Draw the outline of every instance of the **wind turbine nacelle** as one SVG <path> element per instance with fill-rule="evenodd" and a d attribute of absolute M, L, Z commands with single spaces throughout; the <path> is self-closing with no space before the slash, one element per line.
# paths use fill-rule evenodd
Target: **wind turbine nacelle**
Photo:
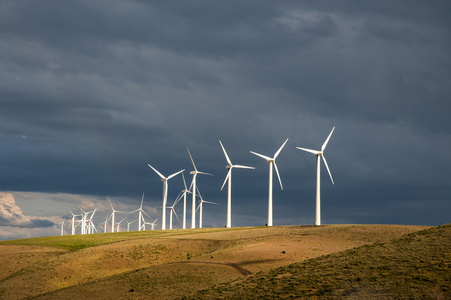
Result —
<path fill-rule="evenodd" d="M 196 173 L 196 171 L 191 171 L 190 173 L 191 175 L 195 175 Z"/>
<path fill-rule="evenodd" d="M 227 169 L 231 169 L 233 167 L 231 165 L 227 165 L 226 168 Z"/>

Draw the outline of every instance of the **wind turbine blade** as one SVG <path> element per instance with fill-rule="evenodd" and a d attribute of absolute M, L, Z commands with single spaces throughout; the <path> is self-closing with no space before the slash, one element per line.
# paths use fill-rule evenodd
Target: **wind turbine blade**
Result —
<path fill-rule="evenodd" d="M 142 212 L 144 214 L 151 219 L 151 218 L 143 209 Z"/>
<path fill-rule="evenodd" d="M 194 183 L 194 179 L 197 174 L 195 174 L 194 173 L 193 178 L 190 185 L 189 191 L 191 191 Z"/>
<path fill-rule="evenodd" d="M 278 150 L 275 154 L 274 157 L 275 160 L 277 157 L 280 153 L 285 145 L 288 141 L 288 137 L 285 142 L 283 144 Z"/>
<path fill-rule="evenodd" d="M 107 195 L 107 199 L 113 211 L 114 211 L 114 208 L 108 196 Z"/>
<path fill-rule="evenodd" d="M 325 155 L 321 155 L 324 162 L 327 170 L 331 179 L 331 180 L 334 185 L 334 182 L 329 168 L 326 160 L 324 156 Z"/>
<path fill-rule="evenodd" d="M 267 156 L 251 151 L 249 152 L 260 157 L 268 161 L 272 160 L 274 159 Z"/>
<path fill-rule="evenodd" d="M 229 165 L 232 165 L 231 161 L 228 155 L 227 154 L 227 153 L 221 141 L 219 139 L 219 142 L 221 146 L 227 161 Z"/>
<path fill-rule="evenodd" d="M 226 183 L 230 176 L 230 174 L 232 170 L 231 168 L 230 168 L 225 179 L 223 184 L 220 190 L 222 191 Z"/>
<path fill-rule="evenodd" d="M 140 209 L 142 209 L 144 197 L 145 192 L 143 192 L 142 199 L 140 207 Z"/>
<path fill-rule="evenodd" d="M 183 195 L 182 191 L 180 191 L 176 199 L 173 204 L 174 207 L 181 199 L 182 199 Z"/>
<path fill-rule="evenodd" d="M 185 189 L 186 191 L 187 189 L 186 183 L 185 179 L 184 174 L 182 171 L 182 176 Z"/>
<path fill-rule="evenodd" d="M 321 148 L 321 152 L 323 152 L 325 149 L 334 130 L 335 128 L 334 126 L 333 128 L 329 135 L 324 143 Z"/>
<path fill-rule="evenodd" d="M 180 220 L 177 215 L 175 209 L 173 209 L 171 210 L 175 213 L 174 214 L 176 217 L 179 223 L 180 224 L 181 224 Z"/>
<path fill-rule="evenodd" d="M 196 167 L 193 159 L 188 148 L 187 149 L 188 153 L 192 162 L 193 166 L 195 170 L 196 172 L 197 170 L 197 168 Z"/>
<path fill-rule="evenodd" d="M 183 172 L 184 170 L 185 169 L 182 170 L 177 172 L 171 175 L 167 178 L 168 180 Z"/>
<path fill-rule="evenodd" d="M 205 200 L 202 202 L 211 204 L 220 205 L 217 203 L 212 202 L 208 201 L 205 201 Z"/>
<path fill-rule="evenodd" d="M 295 148 L 311 153 L 315 155 L 317 155 L 321 153 L 320 151 L 310 149 L 298 147 Z"/>
<path fill-rule="evenodd" d="M 202 174 L 206 175 L 215 176 L 213 174 L 202 172 L 197 172 L 198 174 Z"/>
<path fill-rule="evenodd" d="M 149 164 L 147 165 L 152 168 L 162 179 L 166 179 L 164 176 L 153 167 Z"/>
<path fill-rule="evenodd" d="M 277 165 L 274 160 L 274 165 L 276 172 L 276 173 L 278 177 L 281 188 L 283 191 L 283 188 L 280 176 Z"/>
<path fill-rule="evenodd" d="M 255 167 L 246 166 L 242 165 L 234 165 L 233 167 L 237 168 L 250 169 L 255 169 Z"/>

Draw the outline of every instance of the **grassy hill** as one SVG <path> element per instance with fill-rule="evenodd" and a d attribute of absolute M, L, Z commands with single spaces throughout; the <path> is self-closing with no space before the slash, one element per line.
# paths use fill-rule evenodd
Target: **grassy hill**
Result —
<path fill-rule="evenodd" d="M 296 263 L 255 275 L 244 281 L 237 281 L 199 292 L 194 298 L 199 299 L 216 299 L 220 298 L 231 299 L 327 298 L 375 299 L 451 299 L 451 225 L 447 225 L 409 234 L 405 237 L 382 243 L 378 242 L 334 254 L 327 255 L 301 263 Z"/>
<path fill-rule="evenodd" d="M 413 298 L 450 296 L 450 226 L 437 227 L 380 225 L 329 225 L 320 227 L 308 226 L 291 226 L 236 228 L 221 228 L 133 232 L 81 235 L 5 241 L 0 242 L 0 299 L 21 299 L 25 298 L 58 299 L 92 298 L 103 299 L 132 299 L 221 298 L 247 298 L 334 297 L 362 298 L 375 296 L 392 297 L 411 294 Z"/>

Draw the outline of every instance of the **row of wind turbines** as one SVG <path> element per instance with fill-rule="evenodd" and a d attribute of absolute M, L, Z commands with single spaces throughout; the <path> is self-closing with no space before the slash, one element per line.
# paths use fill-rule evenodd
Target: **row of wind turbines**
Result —
<path fill-rule="evenodd" d="M 183 215 L 182 228 L 186 229 L 187 217 L 186 219 L 187 195 L 191 194 L 192 198 L 191 217 L 191 228 L 196 228 L 196 212 L 199 211 L 199 228 L 202 228 L 203 203 L 218 204 L 213 202 L 205 201 L 202 197 L 197 186 L 197 175 L 212 175 L 212 174 L 199 171 L 188 148 L 187 150 L 194 169 L 191 173 L 192 179 L 189 189 L 187 187 L 184 175 L 184 169 L 174 173 L 166 177 L 150 164 L 147 165 L 160 177 L 163 184 L 161 229 L 166 230 L 166 210 L 170 209 L 170 230 L 172 226 L 173 213 L 180 222 L 175 210 L 175 206 L 183 199 Z M 156 219 L 152 222 L 146 222 L 144 215 L 151 219 L 147 213 L 142 209 L 144 197 L 144 192 L 140 208 L 128 213 L 115 210 L 110 200 L 108 200 L 113 212 L 100 224 L 104 224 L 104 232 L 107 232 L 107 225 L 109 220 L 111 220 L 111 232 L 118 232 L 120 223 L 125 220 L 127 224 L 128 231 L 131 223 L 138 221 L 138 231 L 145 230 L 145 225 L 151 225 L 151 230 L 155 229 Z M 330 133 L 321 147 L 321 150 L 314 150 L 305 148 L 297 147 L 296 148 L 312 154 L 316 157 L 316 198 L 315 225 L 321 225 L 320 173 L 321 160 L 323 161 L 333 185 L 334 182 L 328 165 L 324 155 L 324 152 L 335 128 L 334 126 Z M 276 161 L 277 158 L 288 141 L 288 137 L 285 141 L 272 157 L 267 156 L 253 151 L 251 153 L 266 160 L 269 166 L 268 207 L 268 215 L 267 226 L 273 226 L 273 173 L 275 169 L 282 191 L 283 187 Z M 221 191 L 228 182 L 227 205 L 227 214 L 226 227 L 231 227 L 232 221 L 232 171 L 234 168 L 241 169 L 256 169 L 249 166 L 233 164 L 223 144 L 220 140 L 219 142 L 227 162 L 226 167 L 228 171 L 221 189 Z M 84 212 L 80 207 L 81 215 L 76 215 L 69 210 L 72 215 L 71 228 L 71 233 L 75 235 L 75 227 L 80 226 L 80 232 L 84 234 L 98 232 L 92 221 L 94 215 L 96 210 L 89 212 Z M 184 188 L 171 206 L 167 206 L 168 186 L 168 181 L 181 173 L 183 177 Z M 119 222 L 115 222 L 115 213 L 124 213 L 128 215 L 134 213 L 138 213 L 138 219 L 130 223 L 125 217 Z M 196 209 L 196 196 L 200 198 L 198 205 Z M 63 234 L 64 220 L 61 229 L 61 235 Z M 75 217 L 81 218 L 76 222 Z"/>
<path fill-rule="evenodd" d="M 315 225 L 321 225 L 320 176 L 320 167 L 322 158 L 333 185 L 334 183 L 330 170 L 324 155 L 324 152 L 335 128 L 334 126 L 327 138 L 321 147 L 321 150 L 314 150 L 305 148 L 297 147 L 297 149 L 312 153 L 316 158 L 317 179 L 316 184 L 316 202 Z M 275 169 L 282 191 L 283 187 L 276 161 L 277 158 L 288 141 L 288 137 L 280 148 L 276 151 L 273 158 L 250 150 L 251 153 L 264 159 L 269 165 L 268 209 L 268 219 L 267 226 L 273 226 L 273 169 Z M 198 171 L 189 149 L 187 149 L 191 161 L 194 168 L 190 173 L 192 176 L 192 182 L 189 190 L 186 189 L 185 179 L 183 178 L 185 188 L 183 196 L 184 200 L 183 229 L 186 229 L 186 193 L 192 193 L 191 228 L 195 228 L 195 214 L 197 209 L 195 209 L 196 197 L 196 190 L 198 191 L 196 184 L 197 174 L 209 175 L 213 174 Z M 231 206 L 232 200 L 231 196 L 232 186 L 232 168 L 252 169 L 256 168 L 243 165 L 234 165 L 231 161 L 223 144 L 219 141 L 228 165 L 226 167 L 228 171 L 221 189 L 221 191 L 228 182 L 227 210 L 227 216 L 226 227 L 231 227 Z M 164 176 L 152 166 L 148 164 L 160 177 L 163 182 L 163 199 L 162 222 L 162 229 L 166 230 L 166 212 L 168 185 L 167 181 L 172 178 L 181 173 L 183 174 L 184 170 L 179 171 L 167 177 Z M 202 227 L 202 205 L 204 202 L 216 204 L 216 203 L 205 201 L 201 198 L 198 209 L 200 210 L 199 227 Z M 171 209 L 171 219 L 174 207 L 180 198 L 170 207 Z"/>

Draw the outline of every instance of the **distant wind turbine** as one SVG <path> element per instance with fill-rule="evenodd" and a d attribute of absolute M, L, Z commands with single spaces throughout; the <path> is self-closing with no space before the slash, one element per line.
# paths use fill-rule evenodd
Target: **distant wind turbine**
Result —
<path fill-rule="evenodd" d="M 145 231 L 145 226 L 146 224 L 151 225 L 151 230 L 155 230 L 154 229 L 156 225 L 156 221 L 157 223 L 158 218 L 156 219 L 152 222 L 144 222 L 144 229 Z"/>
<path fill-rule="evenodd" d="M 71 227 L 71 235 L 75 235 L 75 217 L 80 216 L 82 215 L 75 215 L 68 207 L 68 209 L 70 212 L 72 216 Z"/>
<path fill-rule="evenodd" d="M 219 139 L 219 142 L 221 146 L 228 164 L 226 167 L 228 171 L 227 175 L 221 188 L 221 191 L 224 187 L 226 182 L 228 181 L 228 187 L 227 208 L 227 218 L 226 227 L 230 228 L 231 226 L 231 191 L 232 173 L 232 169 L 234 168 L 255 169 L 254 167 L 245 166 L 241 165 L 233 165 L 221 141 Z"/>
<path fill-rule="evenodd" d="M 267 163 L 269 163 L 269 182 L 268 203 L 268 221 L 267 226 L 273 226 L 273 192 L 273 164 L 276 171 L 276 173 L 278 177 L 281 188 L 283 191 L 283 188 L 281 180 L 277 166 L 275 162 L 276 159 L 287 142 L 288 138 L 286 140 L 274 155 L 272 158 L 252 151 L 250 151 L 251 153 L 260 157 L 266 160 Z"/>
<path fill-rule="evenodd" d="M 179 171 L 167 177 L 167 178 L 164 176 L 153 167 L 149 164 L 147 165 L 151 168 L 160 176 L 163 183 L 163 203 L 162 222 L 162 230 L 165 230 L 166 228 L 166 213 L 167 195 L 168 184 L 167 182 L 168 180 L 183 172 L 184 170 Z"/>
<path fill-rule="evenodd" d="M 177 215 L 175 209 L 175 205 L 179 204 L 178 203 L 178 200 L 180 200 L 180 198 L 177 198 L 176 201 L 174 201 L 173 205 L 166 208 L 170 209 L 170 228 L 168 229 L 172 230 L 172 224 L 173 224 L 172 220 L 173 218 L 172 219 L 173 212 L 180 224 L 180 220 Z"/>
<path fill-rule="evenodd" d="M 131 231 L 130 230 L 130 225 L 135 222 L 137 221 L 135 220 L 130 222 L 127 220 L 126 219 L 127 225 L 127 232 Z"/>
<path fill-rule="evenodd" d="M 63 218 L 63 221 L 61 223 L 61 236 L 65 235 L 64 234 L 64 230 L 65 218 Z"/>
<path fill-rule="evenodd" d="M 121 211 L 116 211 L 113 206 L 109 198 L 107 196 L 107 199 L 112 209 L 111 220 L 112 218 L 112 231 L 110 232 L 115 232 L 115 213 L 126 213 Z"/>
<path fill-rule="evenodd" d="M 180 196 L 183 197 L 183 221 L 182 228 L 185 229 L 186 229 L 186 194 L 190 192 L 190 191 L 187 187 L 183 171 L 182 173 L 182 175 L 184 186 L 184 190 L 181 191 L 182 195 Z M 191 190 L 191 185 L 190 188 Z"/>
<path fill-rule="evenodd" d="M 198 171 L 195 164 L 193 159 L 188 148 L 187 147 L 188 153 L 189 155 L 194 168 L 194 171 L 192 171 L 189 173 L 193 175 L 193 177 L 191 186 L 192 190 L 192 209 L 191 224 L 191 228 L 195 228 L 195 216 L 196 210 L 195 206 L 196 202 L 196 178 L 198 174 L 210 175 L 213 176 L 213 174 L 211 174 L 203 172 Z"/>
<path fill-rule="evenodd" d="M 196 211 L 199 210 L 199 228 L 202 228 L 203 214 L 203 203 L 214 204 L 214 205 L 218 205 L 220 204 L 208 201 L 203 200 L 203 199 L 198 189 L 197 189 L 199 196 L 200 199 L 198 207 L 197 207 Z"/>
<path fill-rule="evenodd" d="M 144 226 L 145 228 L 145 224 L 142 223 L 142 222 L 144 219 L 143 213 L 147 215 L 148 216 L 143 209 L 143 205 L 144 195 L 145 193 L 143 192 L 142 197 L 142 199 L 141 203 L 140 208 L 129 213 L 130 214 L 136 212 L 138 212 L 138 231 L 141 231 Z"/>
<path fill-rule="evenodd" d="M 329 135 L 323 144 L 320 151 L 316 150 L 314 150 L 298 147 L 296 148 L 310 153 L 311 153 L 316 156 L 317 181 L 316 184 L 316 206 L 315 225 L 321 225 L 321 216 L 320 195 L 320 164 L 321 158 L 319 157 L 322 157 L 324 163 L 329 174 L 329 175 L 333 185 L 335 183 L 334 182 L 330 171 L 326 160 L 324 156 L 324 151 L 335 128 L 334 126 L 333 128 Z"/>

